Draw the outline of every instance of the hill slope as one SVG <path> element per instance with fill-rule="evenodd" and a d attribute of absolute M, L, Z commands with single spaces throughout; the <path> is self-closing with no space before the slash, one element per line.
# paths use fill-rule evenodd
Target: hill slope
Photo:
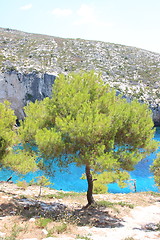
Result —
<path fill-rule="evenodd" d="M 34 72 L 34 73 L 38 72 L 52 74 L 56 75 L 56 74 L 73 71 L 94 69 L 94 70 L 102 73 L 104 80 L 126 95 L 135 97 L 150 104 L 151 107 L 159 111 L 160 101 L 160 54 L 147 51 L 142 49 L 110 43 L 108 43 L 97 41 L 92 41 L 80 39 L 67 39 L 43 35 L 27 33 L 15 30 L 0 28 L 0 71 L 3 72 L 15 70 L 24 74 Z"/>

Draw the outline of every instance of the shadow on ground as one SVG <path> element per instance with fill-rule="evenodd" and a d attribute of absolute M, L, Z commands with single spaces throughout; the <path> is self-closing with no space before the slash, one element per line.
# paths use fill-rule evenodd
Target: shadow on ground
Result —
<path fill-rule="evenodd" d="M 9 201 L 11 202 L 6 203 L 2 203 L 0 206 L 0 216 L 9 216 L 18 215 L 22 217 L 26 221 L 32 217 L 37 218 L 37 217 L 50 218 L 56 221 L 59 221 L 64 220 L 67 222 L 73 223 L 79 226 L 86 226 L 86 225 L 104 228 L 108 228 L 121 227 L 123 226 L 122 221 L 121 219 L 114 217 L 110 216 L 106 208 L 103 207 L 91 206 L 88 208 L 70 209 L 65 205 L 61 203 L 56 202 L 48 203 L 42 201 L 26 198 L 18 198 L 14 197 L 14 198 Z"/>

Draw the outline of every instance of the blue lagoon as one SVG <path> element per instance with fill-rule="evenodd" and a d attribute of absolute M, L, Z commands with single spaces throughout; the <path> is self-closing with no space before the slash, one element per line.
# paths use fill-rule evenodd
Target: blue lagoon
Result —
<path fill-rule="evenodd" d="M 154 181 L 153 175 L 150 171 L 150 166 L 152 163 L 157 153 L 160 152 L 160 147 L 157 151 L 157 152 L 153 153 L 136 165 L 135 170 L 131 172 L 130 171 L 131 179 L 131 180 L 127 182 L 128 186 L 125 188 L 121 188 L 116 184 L 109 184 L 108 189 L 109 192 L 114 193 L 126 193 L 133 192 L 135 191 L 134 186 L 134 181 L 136 184 L 136 188 L 137 192 L 151 191 L 158 192 L 159 192 L 159 190 Z M 87 190 L 87 184 L 86 180 L 84 180 L 80 179 L 82 175 L 85 171 L 85 167 L 78 167 L 74 164 L 70 164 L 70 165 L 67 171 L 62 171 L 57 167 L 59 166 L 54 165 L 54 172 L 55 170 L 54 176 L 50 177 L 46 175 L 45 176 L 49 178 L 50 182 L 54 184 L 49 187 L 59 190 L 69 191 L 82 192 L 86 192 Z M 26 175 L 22 178 L 18 175 L 12 171 L 4 169 L 0 171 L 0 181 L 5 181 L 9 178 L 8 177 L 12 176 L 12 180 L 15 184 L 18 181 L 23 180 L 27 180 L 25 181 L 30 182 L 32 179 L 42 175 L 45 173 L 42 171 L 38 171 L 34 173 L 30 173 Z M 156 129 L 155 138 L 154 136 L 155 140 L 160 142 L 160 127 Z"/>

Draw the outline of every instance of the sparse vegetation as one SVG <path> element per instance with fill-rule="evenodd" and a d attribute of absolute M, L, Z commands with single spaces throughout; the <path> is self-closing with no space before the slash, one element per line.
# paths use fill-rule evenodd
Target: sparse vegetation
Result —
<path fill-rule="evenodd" d="M 19 235 L 23 230 L 24 232 L 28 230 L 27 229 L 26 227 L 24 228 L 21 227 L 15 223 L 12 228 L 11 231 L 9 230 L 9 227 L 8 229 L 7 224 L 5 227 L 7 231 L 9 231 L 11 232 L 10 233 L 7 237 L 1 238 L 4 240 L 16 240 Z"/>
<path fill-rule="evenodd" d="M 93 69 L 98 72 L 102 72 L 103 77 L 105 81 L 116 87 L 117 83 L 120 85 L 120 91 L 124 94 L 124 84 L 128 87 L 129 91 L 128 93 L 132 93 L 132 84 L 134 83 L 137 88 L 137 91 L 135 95 L 136 98 L 142 96 L 147 103 L 151 97 L 154 104 L 154 96 L 158 101 L 154 89 L 155 83 L 159 88 L 160 70 L 159 72 L 160 55 L 155 53 L 150 52 L 132 47 L 109 43 L 79 39 L 65 39 L 43 35 L 31 34 L 13 30 L 7 31 L 7 29 L 0 28 L 1 35 L 0 44 L 1 42 L 0 61 L 0 70 L 4 72 L 7 67 L 9 72 L 14 70 L 28 73 L 36 70 L 38 72 L 55 72 L 57 73 L 83 70 L 86 71 Z M 148 84 L 149 90 L 143 92 L 138 88 L 143 86 L 143 90 Z M 11 61 L 12 66 L 7 66 L 7 60 Z M 14 42 L 10 40 L 14 38 Z"/>
<path fill-rule="evenodd" d="M 38 203 L 33 207 L 32 197 L 38 194 L 39 190 L 37 186 L 28 186 L 27 189 L 23 189 L 14 184 L 4 183 L 0 183 L 0 213 L 1 219 L 0 230 L 0 234 L 6 234 L 3 236 L 1 235 L 0 240 L 6 240 L 29 239 L 33 238 L 42 239 L 51 237 L 64 239 L 68 237 L 72 239 L 82 239 L 91 240 L 97 236 L 101 237 L 112 236 L 112 233 L 117 234 L 118 238 L 114 239 L 121 239 L 119 234 L 124 230 L 124 239 L 133 240 L 133 235 L 137 239 L 143 238 L 143 232 L 149 240 L 152 232 L 158 239 L 159 223 L 159 217 L 157 213 L 158 206 L 151 212 L 149 207 L 157 205 L 159 199 L 159 195 L 152 195 L 152 193 L 147 193 L 115 194 L 95 195 L 96 201 L 101 203 L 101 205 L 93 206 L 87 209 L 82 208 L 84 201 L 84 196 L 82 195 L 73 196 L 74 200 L 70 197 L 63 198 L 63 201 L 60 201 L 62 205 L 67 203 L 67 209 L 60 212 L 54 211 L 48 217 L 47 208 L 48 205 L 48 211 L 50 212 L 51 203 L 60 202 L 56 200 L 45 199 L 41 198 L 33 201 Z M 137 208 L 133 209 L 130 204 L 134 204 L 136 201 L 136 206 L 141 206 L 140 216 L 147 216 L 146 220 L 149 224 L 151 219 L 153 219 L 153 214 L 156 222 L 148 226 L 152 229 L 152 225 L 155 230 L 154 232 L 145 230 L 146 225 L 142 223 L 143 227 L 140 232 L 140 238 L 132 226 L 125 226 L 124 223 L 123 217 L 125 217 L 125 225 L 130 218 L 130 214 L 137 212 Z M 26 202 L 27 204 L 28 200 L 32 202 L 30 206 L 24 205 L 19 206 L 20 211 L 17 211 L 17 205 L 13 204 L 15 200 L 20 198 L 22 193 L 27 194 Z M 50 193 L 54 193 L 56 191 L 44 187 L 46 196 Z M 138 213 L 134 216 L 133 222 L 139 221 Z M 115 223 L 122 223 L 122 227 L 120 229 Z M 77 204 L 83 200 L 82 205 Z M 46 210 L 41 211 L 41 207 Z M 110 199 L 110 201 L 104 200 L 106 199 Z"/>
<path fill-rule="evenodd" d="M 56 226 L 55 227 L 55 231 L 57 234 L 61 234 L 65 232 L 67 229 L 67 224 L 63 222 L 61 223 Z"/>
<path fill-rule="evenodd" d="M 24 180 L 22 181 L 17 181 L 17 186 L 24 189 L 27 189 L 28 183 Z"/>
<path fill-rule="evenodd" d="M 37 219 L 35 223 L 38 228 L 43 228 L 47 227 L 48 223 L 50 223 L 52 220 L 48 218 L 41 218 Z"/>
<path fill-rule="evenodd" d="M 60 191 L 55 194 L 42 195 L 42 198 L 49 199 L 56 198 L 57 199 L 61 199 L 71 197 L 71 198 L 82 195 L 82 193 L 72 192 L 62 192 Z"/>
<path fill-rule="evenodd" d="M 122 207 L 127 207 L 131 209 L 135 208 L 134 207 L 134 205 L 130 203 L 124 202 L 120 201 L 122 202 L 114 202 L 106 201 L 102 200 L 104 201 L 99 201 L 96 203 L 98 206 L 107 207 L 112 207 L 117 205 L 118 207 L 118 205 Z"/>
<path fill-rule="evenodd" d="M 79 233 L 76 237 L 76 239 L 82 239 L 87 240 L 91 240 L 93 239 L 88 236 L 90 235 L 84 236 L 86 235 L 79 235 Z"/>

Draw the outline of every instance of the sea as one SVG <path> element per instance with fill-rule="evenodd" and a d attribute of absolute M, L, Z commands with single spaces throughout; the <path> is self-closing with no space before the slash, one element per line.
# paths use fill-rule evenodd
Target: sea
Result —
<path fill-rule="evenodd" d="M 87 192 L 87 181 L 80 178 L 85 171 L 84 165 L 83 167 L 78 167 L 73 163 L 69 165 L 68 170 L 62 170 L 56 165 L 54 165 L 54 173 L 52 176 L 48 175 L 41 170 L 34 172 L 29 173 L 24 176 L 17 174 L 17 173 L 7 169 L 0 169 L 0 181 L 6 181 L 10 176 L 15 184 L 19 181 L 25 181 L 29 183 L 32 180 L 43 175 L 48 178 L 51 184 L 49 187 L 58 190 L 68 191 L 81 192 Z M 153 175 L 150 171 L 150 167 L 158 152 L 160 152 L 160 146 L 159 149 L 155 152 L 150 155 L 137 164 L 134 171 L 130 172 L 131 179 L 127 181 L 127 187 L 121 188 L 115 183 L 108 185 L 108 192 L 113 193 L 121 193 L 140 192 L 144 192 L 148 191 L 159 192 L 160 189 L 156 186 Z M 154 138 L 156 141 L 160 142 L 160 127 L 157 127 Z"/>

